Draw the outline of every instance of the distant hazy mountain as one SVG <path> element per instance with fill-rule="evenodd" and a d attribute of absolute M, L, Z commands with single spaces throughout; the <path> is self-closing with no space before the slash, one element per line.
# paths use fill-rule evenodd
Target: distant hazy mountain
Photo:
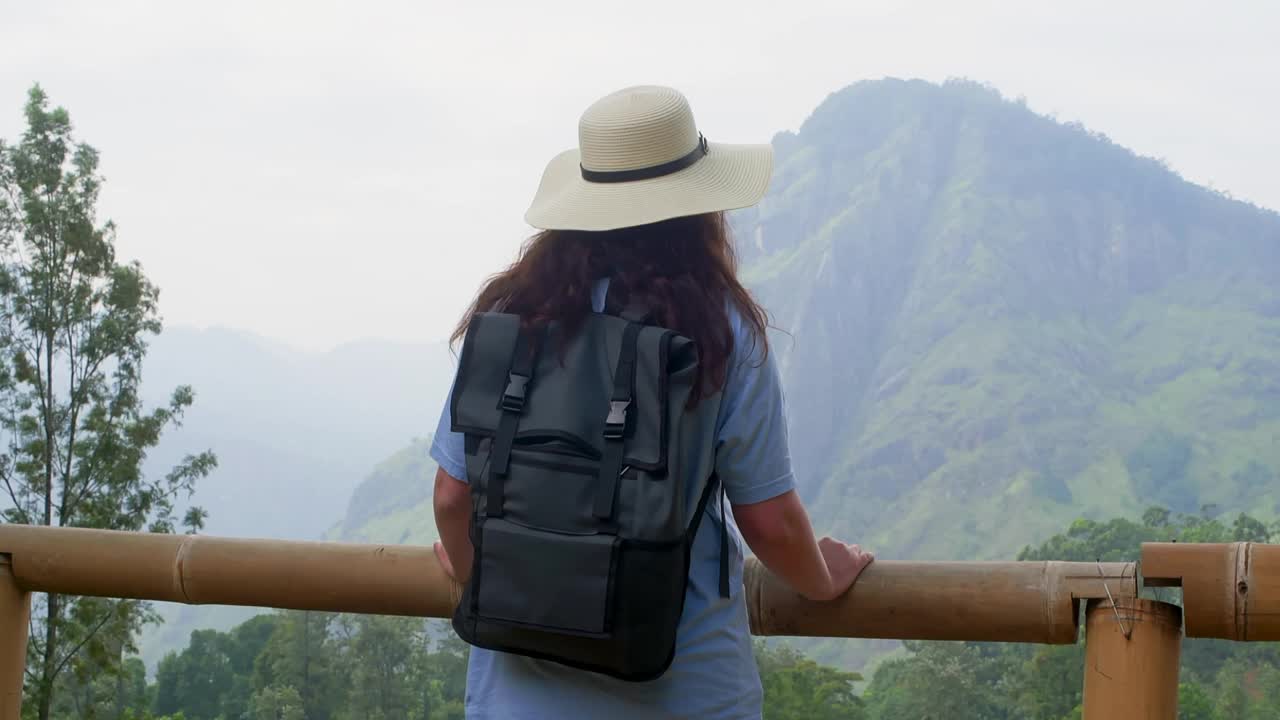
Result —
<path fill-rule="evenodd" d="M 452 362 L 446 346 L 372 341 L 347 344 L 327 353 L 305 353 L 239 331 L 169 328 L 152 342 L 146 365 L 145 389 L 151 402 L 159 402 L 174 385 L 187 382 L 196 389 L 196 401 L 180 430 L 167 434 L 149 461 L 150 470 L 160 471 L 183 453 L 208 447 L 218 453 L 219 469 L 199 485 L 194 502 L 209 510 L 208 534 L 306 539 L 317 539 L 344 509 L 353 489 L 373 465 L 414 439 L 433 430 L 451 375 Z"/>
<path fill-rule="evenodd" d="M 176 384 L 188 383 L 196 389 L 196 401 L 180 430 L 166 434 L 160 447 L 148 458 L 148 472 L 162 473 L 183 454 L 211 447 L 219 457 L 219 469 L 199 484 L 193 502 L 210 511 L 207 534 L 294 539 L 320 539 L 346 507 L 354 489 L 374 465 L 411 441 L 433 431 L 452 373 L 452 360 L 445 345 L 366 341 L 347 344 L 325 353 L 300 352 L 244 332 L 170 327 L 152 341 L 145 365 L 144 392 L 149 403 L 161 403 Z M 141 644 L 142 654 L 151 666 L 168 650 L 185 647 L 190 631 L 201 626 L 227 629 L 257 611 L 250 609 L 162 604 L 165 624 L 146 629 Z"/>

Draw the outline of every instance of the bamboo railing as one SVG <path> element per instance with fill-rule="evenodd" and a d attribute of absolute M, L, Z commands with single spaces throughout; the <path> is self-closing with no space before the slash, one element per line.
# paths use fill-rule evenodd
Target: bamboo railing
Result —
<path fill-rule="evenodd" d="M 1077 642 L 1082 608 L 1087 616 L 1085 718 L 1175 718 L 1181 611 L 1177 606 L 1139 598 L 1142 586 L 1183 586 L 1187 636 L 1280 641 L 1280 546 L 1241 543 L 1224 545 L 1154 544 L 1143 546 L 1142 563 L 1007 562 L 915 562 L 876 560 L 847 594 L 831 602 L 813 602 L 798 596 L 751 557 L 742 576 L 751 629 L 754 634 L 822 637 L 955 640 L 1065 644 Z M 447 618 L 460 597 L 460 588 L 444 574 L 430 547 L 243 539 L 7 525 L 0 525 L 0 720 L 19 717 L 31 592 L 44 592 L 202 604 L 215 604 Z"/>

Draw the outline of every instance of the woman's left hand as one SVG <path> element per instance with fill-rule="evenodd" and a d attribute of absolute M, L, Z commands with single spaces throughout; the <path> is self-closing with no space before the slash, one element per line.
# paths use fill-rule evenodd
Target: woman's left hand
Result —
<path fill-rule="evenodd" d="M 435 554 L 443 570 L 450 579 L 456 583 L 457 579 L 452 563 L 442 543 L 438 541 L 433 546 Z"/>

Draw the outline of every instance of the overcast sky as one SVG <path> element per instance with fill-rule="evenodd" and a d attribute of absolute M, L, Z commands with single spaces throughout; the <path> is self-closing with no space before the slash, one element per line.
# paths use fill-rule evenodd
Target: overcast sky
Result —
<path fill-rule="evenodd" d="M 1280 209 L 1280 42 L 1280 4 L 1272 0 L 1030 3 L 998 2 L 813 1 L 479 2 L 173 2 L 2 0 L 0 6 L 0 138 L 17 139 L 26 89 L 36 81 L 71 112 L 80 137 L 101 149 L 107 183 L 100 210 L 118 223 L 120 255 L 138 259 L 162 289 L 161 308 L 168 324 L 243 328 L 302 347 L 321 349 L 367 336 L 428 341 L 444 337 L 483 277 L 509 262 L 529 230 L 521 219 L 546 160 L 575 143 L 577 116 L 594 98 L 625 85 L 661 82 L 684 90 L 707 137 L 726 142 L 767 142 L 778 129 L 794 129 L 826 95 L 857 80 L 887 76 L 978 79 L 1063 120 L 1078 120 L 1143 154 L 1162 157 L 1185 176 L 1263 205 Z"/>

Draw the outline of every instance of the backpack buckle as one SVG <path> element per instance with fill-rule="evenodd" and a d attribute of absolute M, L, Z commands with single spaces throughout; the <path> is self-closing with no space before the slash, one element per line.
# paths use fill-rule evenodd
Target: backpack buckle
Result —
<path fill-rule="evenodd" d="M 612 440 L 619 440 L 623 438 L 625 429 L 626 422 L 627 410 L 630 404 L 630 400 L 614 400 L 610 402 L 610 410 L 606 420 L 604 432 L 605 439 Z"/>
<path fill-rule="evenodd" d="M 501 406 L 504 411 L 519 413 L 523 410 L 529 377 L 512 373 L 509 376 L 509 381 L 503 394 L 501 402 Z"/>

